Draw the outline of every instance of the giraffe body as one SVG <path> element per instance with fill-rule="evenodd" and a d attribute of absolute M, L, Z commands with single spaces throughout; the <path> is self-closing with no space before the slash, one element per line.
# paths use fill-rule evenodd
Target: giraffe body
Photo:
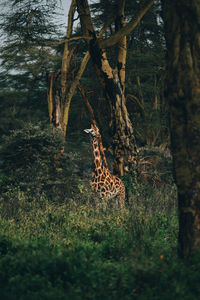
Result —
<path fill-rule="evenodd" d="M 125 188 L 123 183 L 120 178 L 110 173 L 108 169 L 103 165 L 100 152 L 99 147 L 98 137 L 100 136 L 98 128 L 96 126 L 92 126 L 91 129 L 87 129 L 83 131 L 90 134 L 94 159 L 94 163 L 93 180 L 91 185 L 93 190 L 97 192 L 102 200 L 103 204 L 103 208 L 106 209 L 107 205 L 107 202 L 111 199 L 116 197 L 118 206 L 121 207 L 125 206 L 124 205 L 125 195 Z"/>

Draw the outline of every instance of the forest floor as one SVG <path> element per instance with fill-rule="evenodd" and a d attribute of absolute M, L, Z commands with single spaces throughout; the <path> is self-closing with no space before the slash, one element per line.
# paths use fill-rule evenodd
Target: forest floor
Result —
<path fill-rule="evenodd" d="M 179 259 L 177 253 L 177 241 L 178 227 L 176 197 L 176 191 L 174 185 L 166 185 L 159 189 L 142 185 L 137 188 L 129 198 L 125 208 L 120 210 L 114 207 L 109 207 L 107 211 L 96 210 L 92 204 L 92 199 L 88 199 L 84 204 L 71 200 L 65 203 L 54 203 L 43 196 L 29 202 L 21 191 L 17 193 L 15 200 L 16 205 L 8 206 L 5 200 L 1 199 L 0 236 L 0 291 L 1 299 L 21 300 L 40 299 L 56 300 L 61 299 L 147 299 L 199 299 L 200 291 L 200 258 L 195 256 L 186 262 Z"/>

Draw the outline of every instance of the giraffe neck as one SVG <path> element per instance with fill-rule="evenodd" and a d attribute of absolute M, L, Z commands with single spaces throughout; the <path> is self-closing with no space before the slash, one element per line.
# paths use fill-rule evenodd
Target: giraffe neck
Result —
<path fill-rule="evenodd" d="M 95 171 L 98 175 L 102 173 L 103 169 L 103 166 L 101 157 L 100 153 L 99 146 L 98 142 L 96 138 L 93 138 L 92 140 L 92 144 L 94 159 Z"/>

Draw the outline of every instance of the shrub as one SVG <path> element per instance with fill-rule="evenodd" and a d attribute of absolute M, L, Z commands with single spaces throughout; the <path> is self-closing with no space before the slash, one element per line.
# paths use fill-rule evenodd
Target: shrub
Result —
<path fill-rule="evenodd" d="M 73 201 L 67 204 L 57 205 L 44 199 L 39 207 L 37 200 L 28 207 L 25 201 L 21 201 L 21 209 L 17 220 L 5 220 L 0 218 L 1 233 L 0 238 L 0 291 L 2 299 L 94 299 L 177 299 L 197 299 L 200 291 L 199 286 L 199 255 L 193 257 L 190 261 L 184 262 L 179 260 L 176 253 L 178 224 L 175 212 L 159 212 L 160 201 L 157 212 L 145 211 L 138 213 L 141 209 L 136 210 L 131 208 L 119 210 L 96 211 L 91 205 L 79 205 Z"/>
<path fill-rule="evenodd" d="M 79 173 L 79 168 L 77 165 L 80 159 L 78 153 L 74 152 L 68 152 L 61 155 L 61 150 L 64 146 L 63 139 L 59 132 L 41 124 L 35 125 L 29 123 L 24 128 L 12 131 L 9 136 L 4 136 L 3 143 L 0 152 L 1 157 L 2 157 L 0 173 L 0 188 L 7 200 L 9 198 L 10 204 L 15 201 L 16 196 L 18 192 L 26 192 L 26 201 L 32 201 L 33 198 L 40 198 L 41 194 L 46 194 L 48 198 L 55 202 L 62 202 L 72 197 L 80 191 L 80 187 L 84 184 L 80 182 Z"/>

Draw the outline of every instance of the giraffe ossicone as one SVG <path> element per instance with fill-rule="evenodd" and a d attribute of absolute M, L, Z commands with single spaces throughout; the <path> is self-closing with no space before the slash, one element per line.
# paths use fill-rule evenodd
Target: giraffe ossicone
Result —
<path fill-rule="evenodd" d="M 99 130 L 96 126 L 92 125 L 91 124 L 91 129 L 86 129 L 83 131 L 89 134 L 91 138 L 92 148 L 94 159 L 94 169 L 92 173 L 93 174 L 93 178 L 92 183 L 91 185 L 93 190 L 97 192 L 102 200 L 103 204 L 103 208 L 106 209 L 108 200 L 116 197 L 117 203 L 120 208 L 124 207 L 125 195 L 125 188 L 123 183 L 121 179 L 114 175 L 109 172 L 108 168 L 104 166 L 102 160 L 100 151 L 99 146 L 99 139 L 100 135 Z"/>

